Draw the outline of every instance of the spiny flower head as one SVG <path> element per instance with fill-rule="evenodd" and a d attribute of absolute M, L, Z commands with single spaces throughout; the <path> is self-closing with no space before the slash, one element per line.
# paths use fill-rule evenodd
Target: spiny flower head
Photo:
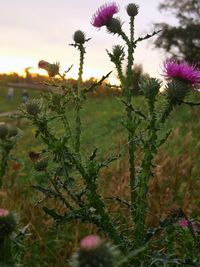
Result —
<path fill-rule="evenodd" d="M 173 60 L 167 60 L 164 64 L 164 76 L 168 79 L 174 78 L 185 82 L 192 85 L 196 85 L 200 83 L 200 70 L 197 69 L 195 65 L 190 65 L 186 62 L 177 62 Z"/>
<path fill-rule="evenodd" d="M 183 210 L 179 207 L 173 207 L 169 212 L 169 218 L 173 220 L 178 220 L 176 219 L 181 218 L 185 217 L 185 214 Z"/>
<path fill-rule="evenodd" d="M 141 90 L 143 91 L 144 95 L 146 98 L 151 100 L 154 101 L 156 96 L 159 92 L 160 87 L 161 83 L 158 79 L 154 78 L 149 78 L 147 79 L 143 79 L 140 84 Z"/>
<path fill-rule="evenodd" d="M 15 137 L 18 133 L 18 129 L 14 126 L 9 126 L 8 129 L 8 136 L 11 137 Z"/>
<path fill-rule="evenodd" d="M 14 230 L 16 226 L 16 223 L 14 218 L 11 213 L 7 210 L 2 208 L 0 208 L 0 244 L 3 239 L 4 241 L 4 238 L 9 236 Z"/>
<path fill-rule="evenodd" d="M 138 13 L 138 9 L 139 9 L 137 5 L 133 3 L 132 3 L 128 4 L 128 5 L 126 9 L 129 16 L 134 18 Z"/>
<path fill-rule="evenodd" d="M 119 12 L 119 6 L 114 2 L 110 3 L 107 3 L 99 7 L 99 8 L 93 16 L 91 22 L 93 26 L 99 28 L 105 25 L 109 22 L 110 19 L 112 19 L 113 15 Z"/>
<path fill-rule="evenodd" d="M 9 215 L 9 211 L 5 209 L 0 208 L 0 217 L 5 217 Z"/>
<path fill-rule="evenodd" d="M 8 126 L 3 122 L 1 122 L 0 125 L 0 139 L 5 139 L 8 134 Z"/>
<path fill-rule="evenodd" d="M 73 254 L 70 266 L 75 267 L 87 267 L 85 266 L 92 267 L 113 267 L 115 266 L 114 261 L 115 258 L 118 254 L 118 250 L 117 252 L 116 248 L 102 240 L 101 240 L 99 236 L 95 235 L 88 235 L 80 241 L 80 245 L 76 252 Z"/>
<path fill-rule="evenodd" d="M 38 67 L 43 69 L 47 70 L 50 64 L 50 63 L 44 60 L 40 60 L 38 64 Z"/>
<path fill-rule="evenodd" d="M 73 38 L 75 42 L 76 43 L 80 44 L 84 44 L 85 42 L 86 41 L 84 32 L 80 31 L 82 30 L 78 30 L 74 33 Z"/>
<path fill-rule="evenodd" d="M 38 67 L 43 69 L 47 71 L 49 76 L 52 77 L 53 77 L 59 74 L 60 66 L 59 62 L 54 63 L 52 64 L 44 60 L 40 60 L 38 64 Z"/>
<path fill-rule="evenodd" d="M 180 220 L 178 223 L 181 228 L 187 228 L 189 225 L 189 221 L 188 220 L 184 218 L 185 219 Z"/>
<path fill-rule="evenodd" d="M 80 248 L 86 250 L 94 249 L 95 248 L 99 246 L 102 242 L 99 236 L 95 235 L 90 235 L 88 236 L 87 236 L 80 241 Z"/>
<path fill-rule="evenodd" d="M 28 114 L 35 117 L 36 116 L 40 113 L 41 109 L 40 107 L 40 103 L 35 99 L 32 99 L 28 101 L 26 105 L 26 110 Z"/>

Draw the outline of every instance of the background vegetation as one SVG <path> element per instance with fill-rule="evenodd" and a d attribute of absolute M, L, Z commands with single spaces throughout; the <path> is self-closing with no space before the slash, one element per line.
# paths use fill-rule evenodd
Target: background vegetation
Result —
<path fill-rule="evenodd" d="M 12 159 L 9 164 L 9 170 L 4 180 L 4 186 L 0 192 L 0 206 L 10 210 L 14 210 L 19 216 L 20 221 L 22 225 L 29 225 L 29 230 L 30 234 L 25 243 L 26 248 L 23 258 L 24 266 L 66 266 L 67 260 L 79 241 L 80 238 L 96 230 L 90 225 L 84 226 L 79 223 L 55 227 L 52 220 L 42 213 L 40 206 L 40 202 L 42 195 L 33 190 L 32 185 L 39 182 L 41 184 L 46 183 L 45 177 L 33 170 L 32 163 L 29 157 L 29 151 L 35 151 L 36 152 L 41 149 L 41 145 L 39 141 L 33 138 L 35 133 L 33 129 L 26 120 L 16 120 L 16 118 L 7 117 L 2 116 L 0 121 L 5 121 L 15 125 L 20 129 L 20 137 L 17 145 L 12 153 Z M 157 167 L 154 174 L 154 178 L 150 184 L 149 204 L 151 208 L 151 213 L 148 218 L 148 223 L 152 225 L 156 225 L 158 215 L 162 217 L 166 216 L 170 209 L 175 206 L 181 206 L 187 214 L 189 216 L 198 212 L 199 208 L 199 185 L 200 137 L 200 125 L 198 113 L 198 107 L 189 107 L 183 105 L 175 111 L 167 127 L 171 127 L 172 131 L 166 144 L 161 147 L 155 162 Z M 127 150 L 127 145 L 123 139 L 123 128 L 121 124 L 123 112 L 123 107 L 117 96 L 111 97 L 89 97 L 81 113 L 84 122 L 83 135 L 83 140 L 86 154 L 92 148 L 99 147 L 99 157 L 105 157 L 113 152 L 120 153 Z M 102 173 L 103 180 L 101 182 L 104 195 L 109 197 L 113 192 L 115 196 L 121 196 L 125 194 L 128 187 L 128 163 L 126 158 L 125 158 L 114 163 Z M 17 106 L 21 105 L 21 89 L 16 89 L 14 99 L 10 102 L 6 99 L 7 89 L 2 87 L 0 91 L 1 103 L 0 112 L 17 110 Z M 110 200 L 109 204 L 117 215 L 118 204 Z M 40 92 L 29 91 L 30 97 L 40 97 Z M 138 96 L 134 101 L 140 106 L 142 98 Z M 197 101 L 200 100 L 199 93 L 196 93 L 193 100 Z M 59 132 L 57 125 L 52 126 Z"/>

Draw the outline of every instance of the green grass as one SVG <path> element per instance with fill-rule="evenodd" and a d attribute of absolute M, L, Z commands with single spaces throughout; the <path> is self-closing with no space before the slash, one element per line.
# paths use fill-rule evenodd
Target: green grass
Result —
<path fill-rule="evenodd" d="M 89 156 L 95 148 L 98 148 L 98 157 L 105 157 L 114 153 L 123 153 L 127 150 L 126 139 L 126 132 L 122 124 L 124 117 L 124 107 L 120 100 L 116 97 L 107 97 L 105 98 L 88 98 L 84 104 L 81 111 L 82 125 L 82 150 L 86 156 Z M 194 165 L 199 163 L 200 133 L 199 110 L 198 106 L 193 106 L 181 105 L 174 111 L 163 131 L 172 130 L 167 142 L 161 147 L 161 151 L 167 153 L 170 157 L 175 158 L 180 155 L 187 153 L 193 156 Z M 35 130 L 26 120 L 13 120 L 3 116 L 0 121 L 7 121 L 16 125 L 21 129 L 21 137 L 16 148 L 17 156 L 22 158 L 26 167 L 27 155 L 29 150 L 39 150 L 41 146 L 40 140 L 34 138 Z M 21 104 L 21 96 L 22 90 L 16 89 L 13 101 L 7 101 L 6 96 L 7 92 L 7 88 L 0 88 L 0 97 L 1 101 L 0 112 L 4 112 L 16 110 Z M 142 110 L 146 110 L 146 105 L 141 97 L 136 97 L 134 101 L 136 105 Z M 30 98 L 36 97 L 40 97 L 40 92 L 31 90 L 30 93 Z M 59 124 L 54 120 L 53 125 L 55 133 L 59 133 L 60 129 Z M 197 102 L 200 101 L 199 93 L 196 93 L 191 99 Z M 69 111 L 69 117 L 72 118 L 71 111 Z"/>
<path fill-rule="evenodd" d="M 111 154 L 124 152 L 127 148 L 126 141 L 126 132 L 122 124 L 124 121 L 124 107 L 120 100 L 116 97 L 107 97 L 103 98 L 88 98 L 84 104 L 81 111 L 82 125 L 82 149 L 87 156 L 96 148 L 98 148 L 98 155 L 101 157 L 105 157 Z M 186 152 L 195 155 L 194 160 L 196 162 L 200 161 L 196 155 L 198 154 L 200 143 L 200 125 L 198 113 L 198 107 L 194 106 L 194 107 L 183 105 L 176 108 L 164 129 L 164 130 L 172 129 L 172 132 L 166 144 L 161 147 L 161 151 L 162 149 L 172 157 L 176 157 L 176 156 Z M 35 130 L 26 120 L 19 121 L 13 120 L 3 117 L 2 121 L 8 121 L 17 125 L 22 130 L 20 139 L 17 147 L 18 155 L 22 157 L 27 163 L 27 152 L 31 150 L 36 150 L 41 148 L 40 140 L 34 138 Z M 7 88 L 0 88 L 0 97 L 2 105 L 0 107 L 0 112 L 5 112 L 15 110 L 21 105 L 21 96 L 22 90 L 16 89 L 13 101 L 6 101 Z M 142 110 L 146 110 L 146 104 L 141 96 L 134 99 L 134 104 Z M 59 133 L 60 129 L 59 125 L 55 120 L 52 125 L 56 134 Z M 30 93 L 30 98 L 36 97 L 40 97 L 40 92 L 31 90 Z M 199 93 L 196 93 L 193 97 L 194 101 L 200 101 Z M 71 110 L 68 117 L 72 118 Z M 187 151 L 185 145 L 186 141 L 190 143 L 187 144 Z"/>
<path fill-rule="evenodd" d="M 23 89 L 18 88 L 14 89 L 14 96 L 12 100 L 8 100 L 7 97 L 7 90 L 9 90 L 5 87 L 1 87 L 0 85 L 0 104 L 1 102 L 0 109 L 0 113 L 5 112 L 12 111 L 16 111 L 21 104 L 22 102 L 22 95 Z M 38 97 L 40 93 L 40 92 L 32 90 L 27 90 L 31 99 L 33 97 Z"/>

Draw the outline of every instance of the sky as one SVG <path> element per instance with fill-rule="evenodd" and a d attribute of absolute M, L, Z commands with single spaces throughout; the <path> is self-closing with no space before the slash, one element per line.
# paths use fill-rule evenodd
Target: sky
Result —
<path fill-rule="evenodd" d="M 33 67 L 33 71 L 37 71 L 37 65 L 40 60 L 45 60 L 52 63 L 59 61 L 64 71 L 73 64 L 73 67 L 68 76 L 75 78 L 77 77 L 78 61 L 79 55 L 74 47 L 69 46 L 72 41 L 73 33 L 77 30 L 82 30 L 88 38 L 93 38 L 86 44 L 86 56 L 84 70 L 84 79 L 91 77 L 100 77 L 113 70 L 111 81 L 116 82 L 116 72 L 113 65 L 109 60 L 106 49 L 111 50 L 113 45 L 124 44 L 120 38 L 107 33 L 105 27 L 98 30 L 92 26 L 90 22 L 93 15 L 98 8 L 107 1 L 99 0 L 8 0 L 0 0 L 0 72 L 9 72 L 13 71 L 21 73 L 25 67 Z M 154 30 L 153 23 L 158 22 L 171 22 L 172 20 L 168 14 L 162 14 L 158 9 L 159 0 L 135 0 L 134 3 L 138 4 L 140 8 L 136 20 L 135 31 L 136 37 L 150 33 Z M 155 50 L 152 45 L 153 37 L 150 41 L 145 41 L 140 43 L 135 52 L 135 63 L 143 65 L 145 71 L 155 78 L 160 75 L 163 61 L 166 56 L 162 50 Z M 132 1 L 124 0 L 117 0 L 121 10 L 117 15 L 124 22 L 123 28 L 127 33 L 129 20 L 125 8 Z"/>

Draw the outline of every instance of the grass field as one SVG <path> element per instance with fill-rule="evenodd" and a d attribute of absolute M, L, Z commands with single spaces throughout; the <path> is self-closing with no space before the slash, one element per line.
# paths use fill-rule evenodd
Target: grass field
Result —
<path fill-rule="evenodd" d="M 22 94 L 23 90 L 19 88 L 16 88 L 14 91 L 14 96 L 12 100 L 8 100 L 7 97 L 7 88 L 5 87 L 0 87 L 0 100 L 1 98 L 0 112 L 4 112 L 13 111 L 17 110 L 20 105 L 22 102 Z M 31 90 L 32 91 L 28 91 L 30 95 L 30 97 L 36 97 L 40 94 L 39 93 L 37 90 L 36 92 Z"/>
<path fill-rule="evenodd" d="M 18 120 L 2 116 L 1 121 L 7 121 L 18 126 L 21 129 L 19 141 L 13 153 L 14 160 L 10 162 L 10 169 L 5 179 L 5 184 L 0 193 L 0 206 L 16 211 L 19 215 L 22 225 L 29 224 L 30 234 L 25 244 L 26 248 L 26 252 L 23 259 L 25 266 L 66 266 L 66 260 L 69 256 L 79 240 L 86 233 L 90 233 L 91 225 L 86 227 L 78 223 L 74 225 L 65 225 L 59 228 L 55 229 L 50 219 L 44 215 L 40 208 L 35 205 L 39 198 L 39 194 L 35 192 L 29 187 L 37 181 L 42 182 L 43 178 L 38 176 L 32 169 L 31 163 L 28 157 L 28 151 L 40 149 L 41 145 L 39 141 L 34 139 L 34 130 L 30 124 L 24 120 Z M 151 213 L 149 217 L 149 223 L 155 223 L 155 216 L 165 214 L 169 208 L 175 204 L 182 206 L 187 214 L 190 214 L 198 211 L 200 202 L 199 197 L 199 183 L 200 173 L 199 169 L 200 159 L 200 131 L 199 108 L 181 105 L 173 113 L 173 119 L 169 120 L 168 124 L 166 128 L 172 128 L 172 132 L 169 137 L 167 142 L 161 147 L 158 155 L 155 160 L 156 167 L 154 176 L 149 185 L 150 189 L 149 202 Z M 126 138 L 125 131 L 121 123 L 123 119 L 123 105 L 117 98 L 106 97 L 108 98 L 88 98 L 82 110 L 83 126 L 82 138 L 83 140 L 83 150 L 87 153 L 97 147 L 99 152 L 100 157 L 114 153 L 119 153 L 126 151 Z M 115 163 L 109 168 L 105 170 L 102 174 L 106 190 L 119 195 L 125 194 L 128 186 L 128 171 L 127 156 Z M 0 88 L 0 112 L 15 111 L 21 103 L 21 90 L 16 89 L 14 100 L 9 102 L 6 99 L 6 88 Z M 11 168 L 15 160 L 22 164 L 22 168 L 16 171 Z M 30 97 L 40 97 L 40 93 L 30 91 Z M 138 96 L 135 101 L 137 105 L 143 104 Z M 200 97 L 197 92 L 194 98 L 197 102 Z M 60 131 L 55 123 L 54 127 L 56 131 Z"/>

